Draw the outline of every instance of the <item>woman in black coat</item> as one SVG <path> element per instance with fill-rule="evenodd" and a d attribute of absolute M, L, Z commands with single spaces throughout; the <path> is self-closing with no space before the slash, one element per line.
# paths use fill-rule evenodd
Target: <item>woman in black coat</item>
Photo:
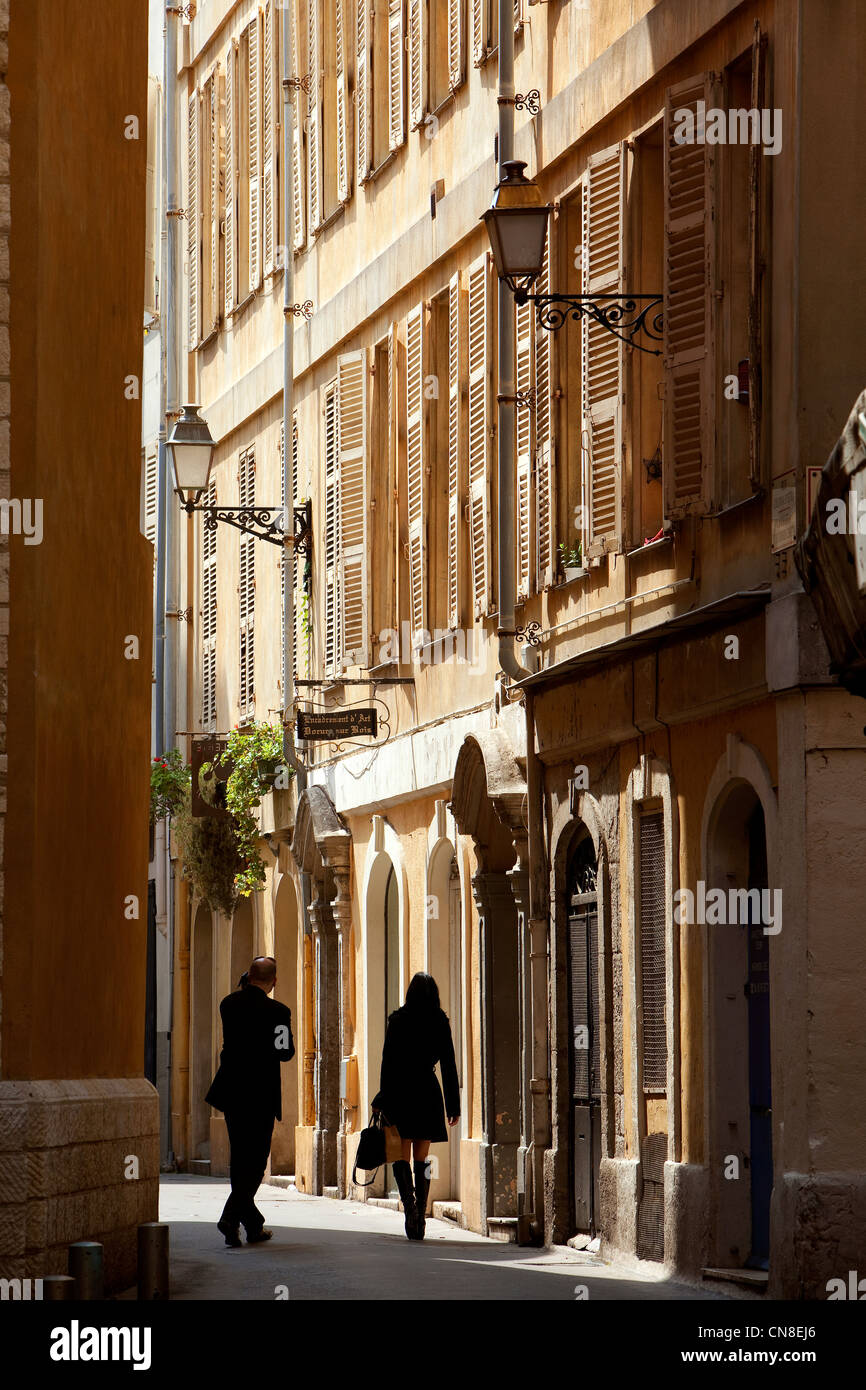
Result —
<path fill-rule="evenodd" d="M 449 1021 L 440 1004 L 438 988 L 432 976 L 417 972 L 409 983 L 404 1006 L 390 1015 L 383 1050 L 379 1092 L 372 1102 L 372 1109 L 381 1111 L 388 1123 L 397 1126 L 402 1140 L 402 1158 L 392 1164 L 405 1215 L 406 1237 L 423 1240 L 430 1182 L 429 1143 L 447 1141 L 446 1112 L 449 1126 L 456 1125 L 460 1114 L 459 1085 Z M 445 1093 L 445 1102 L 433 1068 L 439 1061 Z M 410 1154 L 414 1160 L 414 1189 L 413 1178 Z"/>

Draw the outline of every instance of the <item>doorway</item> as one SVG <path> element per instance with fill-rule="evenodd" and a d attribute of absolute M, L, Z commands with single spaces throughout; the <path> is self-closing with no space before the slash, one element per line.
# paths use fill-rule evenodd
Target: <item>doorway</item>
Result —
<path fill-rule="evenodd" d="M 601 1155 L 601 1083 L 600 1058 L 597 862 L 592 838 L 586 833 L 573 852 L 568 868 L 567 956 L 570 1054 L 569 1080 L 570 1084 L 573 1213 L 575 1231 L 594 1237 L 597 1233 L 599 1175 Z"/>

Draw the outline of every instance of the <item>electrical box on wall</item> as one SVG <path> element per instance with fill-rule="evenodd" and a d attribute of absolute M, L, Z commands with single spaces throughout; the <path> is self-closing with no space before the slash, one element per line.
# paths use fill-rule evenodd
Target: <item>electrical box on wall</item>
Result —
<path fill-rule="evenodd" d="M 340 1097 L 350 1107 L 358 1107 L 358 1077 L 357 1058 L 354 1054 L 342 1059 L 340 1069 Z"/>

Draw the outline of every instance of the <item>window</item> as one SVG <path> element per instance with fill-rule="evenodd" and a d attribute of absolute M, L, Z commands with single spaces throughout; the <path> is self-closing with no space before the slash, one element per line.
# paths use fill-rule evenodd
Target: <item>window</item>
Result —
<path fill-rule="evenodd" d="M 456 273 L 444 288 L 432 299 L 429 323 L 429 361 L 425 403 L 429 411 L 427 423 L 428 447 L 427 487 L 428 545 L 430 556 L 446 558 L 445 567 L 435 562 L 428 566 L 428 604 L 427 625 L 434 634 L 459 627 L 459 595 L 464 586 L 457 581 L 462 557 L 460 505 L 461 474 L 460 435 L 462 420 L 460 385 L 459 278 Z"/>
<path fill-rule="evenodd" d="M 397 479 L 395 463 L 397 442 L 395 362 L 396 325 L 391 325 L 389 333 L 375 345 L 373 381 L 373 407 L 371 413 L 370 466 L 370 542 L 371 560 L 376 578 L 370 587 L 371 629 L 378 640 L 373 665 L 387 659 L 388 637 L 396 622 L 395 607 L 396 510 L 394 501 Z"/>
<path fill-rule="evenodd" d="M 202 727 L 209 732 L 216 729 L 216 649 L 217 627 L 217 530 L 208 528 L 203 516 L 201 549 L 202 557 L 202 595 L 201 618 L 202 666 Z M 206 506 L 217 506 L 216 485 L 211 483 L 205 496 Z"/>
<path fill-rule="evenodd" d="M 486 616 L 492 604 L 491 584 L 490 455 L 492 428 L 492 381 L 491 376 L 492 304 L 491 281 L 488 257 L 485 253 L 470 267 L 468 275 L 468 438 L 469 544 L 473 609 L 476 618 Z"/>
<path fill-rule="evenodd" d="M 158 454 L 155 447 L 151 446 L 142 451 L 142 514 L 141 531 L 155 548 L 157 541 L 159 491 L 158 486 Z"/>
<path fill-rule="evenodd" d="M 191 352 L 218 328 L 220 184 L 219 74 L 214 70 L 199 89 L 195 90 L 188 100 L 187 196 L 188 310 L 188 345 Z"/>
<path fill-rule="evenodd" d="M 638 820 L 639 856 L 639 945 L 641 988 L 641 1052 L 642 1086 L 645 1093 L 665 1093 L 667 1086 L 666 984 L 665 959 L 665 881 L 663 813 L 659 810 L 641 813 Z"/>
<path fill-rule="evenodd" d="M 238 44 L 233 40 L 229 45 L 225 55 L 224 104 L 224 310 L 226 321 L 231 317 L 237 302 L 236 252 L 238 219 L 237 214 L 238 180 L 237 137 L 237 98 Z"/>
<path fill-rule="evenodd" d="M 312 234 L 317 230 L 323 219 L 322 167 L 323 76 L 321 20 L 321 0 L 308 0 L 307 49 L 310 84 L 307 107 L 307 160 L 309 229 Z"/>
<path fill-rule="evenodd" d="M 365 182 L 371 172 L 373 153 L 373 113 L 374 101 L 373 78 L 373 47 L 374 17 L 369 0 L 356 0 L 356 55 L 355 78 L 356 110 L 356 167 L 359 186 Z"/>
<path fill-rule="evenodd" d="M 628 547 L 636 548 L 657 536 L 664 524 L 662 440 L 663 359 L 648 352 L 635 351 L 630 356 L 629 435 L 631 442 L 630 534 Z M 643 293 L 663 293 L 663 126 L 659 123 L 636 138 L 629 200 L 628 253 L 630 288 Z"/>
<path fill-rule="evenodd" d="M 556 451 L 555 446 L 556 398 L 554 392 L 554 347 L 553 334 L 542 328 L 536 315 L 533 373 L 534 398 L 535 544 L 536 586 L 539 592 L 553 583 L 556 577 L 557 537 Z M 551 221 L 541 271 L 534 290 L 543 295 L 549 292 L 551 262 L 555 265 L 555 224 Z"/>
<path fill-rule="evenodd" d="M 464 331 L 466 314 L 459 274 L 455 273 L 450 279 L 448 293 L 448 419 L 447 446 L 448 468 L 447 591 L 447 626 L 455 630 L 461 625 L 464 584 L 464 546 L 461 512 L 465 483 L 462 461 L 465 456 L 465 416 L 461 383 L 461 365 L 465 359 Z"/>
<path fill-rule="evenodd" d="M 428 49 L 429 37 L 426 0 L 406 0 L 408 32 L 407 44 L 408 68 L 409 125 L 412 130 L 417 129 L 423 122 L 427 112 L 428 90 Z"/>
<path fill-rule="evenodd" d="M 309 670 L 308 598 L 307 573 L 308 559 L 293 549 L 290 560 L 285 549 L 279 560 L 281 579 L 281 594 L 280 609 L 281 619 L 285 609 L 285 587 L 287 576 L 291 578 L 293 597 L 293 635 L 292 676 L 295 681 L 299 675 L 306 676 Z M 299 455 L 298 416 L 295 410 L 292 419 L 292 438 L 290 484 L 290 507 L 299 506 L 304 499 L 301 495 Z M 286 496 L 284 425 L 280 424 L 281 499 Z M 286 625 L 281 621 L 281 664 L 285 662 Z M 290 516 L 288 525 L 294 525 Z"/>
<path fill-rule="evenodd" d="M 240 533 L 239 589 L 239 704 L 241 717 L 252 717 L 255 711 L 255 536 Z M 240 454 L 238 478 L 240 506 L 252 508 L 255 504 L 255 450 L 251 447 Z"/>
<path fill-rule="evenodd" d="M 337 680 L 347 666 L 369 666 L 367 518 L 367 451 L 366 356 L 361 351 L 339 357 L 337 379 L 326 389 L 324 417 L 325 505 L 325 627 L 324 673 Z"/>
<path fill-rule="evenodd" d="M 405 417 L 406 421 L 406 485 L 409 559 L 409 618 L 414 649 L 426 641 L 427 615 L 427 519 L 428 503 L 427 411 L 425 399 L 426 353 L 426 334 L 425 313 L 423 303 L 410 313 L 406 325 Z"/>
<path fill-rule="evenodd" d="M 262 257 L 264 277 L 272 276 L 279 267 L 278 246 L 280 240 L 279 153 L 279 133 L 281 92 L 279 67 L 280 37 L 277 22 L 278 10 L 274 0 L 267 0 L 262 19 L 261 138 Z"/>
<path fill-rule="evenodd" d="M 293 209 L 292 245 L 295 252 L 302 250 L 306 241 L 306 199 L 307 193 L 305 165 L 306 146 L 304 126 L 304 97 L 297 91 L 293 96 L 294 107 L 292 158 L 292 197 Z M 305 61 L 306 36 L 301 24 L 301 0 L 293 0 L 292 34 L 292 76 L 298 77 L 308 71 Z"/>
<path fill-rule="evenodd" d="M 241 33 L 238 50 L 237 83 L 234 94 L 234 103 L 237 107 L 234 156 L 237 165 L 236 184 L 236 231 L 235 253 L 236 303 L 241 306 L 262 283 L 261 233 L 261 36 L 258 15 Z"/>

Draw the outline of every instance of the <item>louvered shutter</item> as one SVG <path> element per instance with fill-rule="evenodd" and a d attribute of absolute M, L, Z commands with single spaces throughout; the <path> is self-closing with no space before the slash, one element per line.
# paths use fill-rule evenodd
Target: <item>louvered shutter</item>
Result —
<path fill-rule="evenodd" d="M 306 183 L 304 171 L 304 133 L 299 94 L 295 93 L 293 97 L 292 170 L 292 242 L 294 251 L 302 249 L 306 238 L 306 220 L 305 213 Z M 302 73 L 301 58 L 302 37 L 300 27 L 300 7 L 298 0 L 294 0 L 292 32 L 292 76 L 298 77 Z"/>
<path fill-rule="evenodd" d="M 213 332 L 219 326 L 219 251 L 220 229 L 220 139 L 219 116 L 219 73 L 215 69 L 206 85 L 205 114 L 208 124 L 208 176 L 209 182 L 208 205 L 208 218 L 205 233 L 208 239 L 208 304 L 205 326 L 207 333 Z"/>
<path fill-rule="evenodd" d="M 260 286 L 261 278 L 261 96 L 260 26 L 258 16 L 248 25 L 248 126 L 249 148 L 248 156 L 249 180 L 249 287 L 252 291 Z"/>
<path fill-rule="evenodd" d="M 410 128 L 415 129 L 424 121 L 427 105 L 427 11 L 426 0 L 407 0 L 408 14 L 408 36 Z"/>
<path fill-rule="evenodd" d="M 589 532 L 587 552 L 590 557 L 621 550 L 622 531 L 622 436 L 623 342 L 589 315 L 582 322 L 583 427 L 589 456 Z M 618 293 L 622 291 L 623 229 L 624 147 L 618 144 L 589 158 L 584 206 L 583 259 L 585 292 L 592 294 Z"/>
<path fill-rule="evenodd" d="M 642 813 L 639 820 L 640 911 L 639 916 L 641 983 L 641 1025 L 642 1083 L 644 1092 L 665 1092 L 667 1083 L 666 983 L 665 942 L 665 873 L 663 812 Z"/>
<path fill-rule="evenodd" d="M 463 83 L 465 72 L 465 27 L 464 6 L 467 0 L 448 0 L 448 33 L 447 46 L 449 85 L 452 92 Z"/>
<path fill-rule="evenodd" d="M 335 385 L 328 389 L 325 398 L 324 440 L 325 452 L 325 618 L 324 675 L 334 677 L 340 674 L 339 658 L 342 645 L 341 614 L 339 575 L 341 542 L 340 537 L 338 426 L 337 411 L 337 389 Z"/>
<path fill-rule="evenodd" d="M 542 328 L 536 315 L 534 355 L 535 423 L 535 543 L 536 586 L 539 592 L 553 583 L 556 575 L 557 542 L 556 513 L 557 508 L 555 462 L 553 381 L 553 338 L 551 333 Z M 549 271 L 551 242 L 554 235 L 554 225 L 551 221 L 541 272 L 536 283 L 535 292 L 545 295 L 549 290 Z"/>
<path fill-rule="evenodd" d="M 199 94 L 197 89 L 188 100 L 187 209 L 188 297 L 188 349 L 194 351 L 200 340 L 200 253 L 201 239 L 199 193 Z"/>
<path fill-rule="evenodd" d="M 448 316 L 448 525 L 447 560 L 448 624 L 454 630 L 460 626 L 460 569 L 462 558 L 460 505 L 461 415 L 460 384 L 460 298 L 459 275 L 455 273 L 449 282 Z"/>
<path fill-rule="evenodd" d="M 533 413 L 529 406 L 517 403 L 516 408 L 516 482 L 515 505 L 516 541 L 516 589 L 518 598 L 526 598 L 530 592 L 532 517 L 532 490 L 531 486 L 532 456 Z M 516 375 L 516 390 L 518 394 L 529 392 L 532 386 L 532 353 L 535 313 L 531 303 L 515 306 Z"/>
<path fill-rule="evenodd" d="M 242 716 L 253 712 L 255 695 L 255 536 L 240 533 L 239 591 L 240 659 L 239 702 Z M 239 472 L 239 505 L 243 508 L 252 508 L 255 504 L 255 451 L 251 448 L 241 454 Z"/>
<path fill-rule="evenodd" d="M 351 162 L 351 142 L 349 128 L 350 115 L 344 13 L 344 0 L 336 0 L 335 46 L 336 52 L 336 135 L 337 193 L 339 201 L 346 202 L 351 194 L 352 183 Z"/>
<path fill-rule="evenodd" d="M 490 282 L 486 254 L 470 267 L 468 281 L 468 449 L 470 554 L 474 615 L 478 617 L 486 614 L 490 606 L 489 446 L 491 420 L 490 416 L 489 361 L 490 326 Z"/>
<path fill-rule="evenodd" d="M 473 62 L 477 67 L 484 59 L 488 50 L 489 28 L 490 24 L 489 15 L 490 0 L 467 0 L 471 6 Z"/>
<path fill-rule="evenodd" d="M 322 59 L 320 13 L 320 0 L 309 0 L 308 19 L 308 65 L 310 80 L 310 91 L 308 99 L 307 140 L 309 229 L 311 233 L 318 228 L 322 220 L 321 100 L 322 88 Z"/>
<path fill-rule="evenodd" d="M 373 90 L 371 78 L 372 74 L 371 47 L 373 23 L 369 0 L 356 0 L 357 7 L 355 92 L 356 90 L 357 149 L 356 154 L 358 183 L 363 184 L 371 171 Z"/>
<path fill-rule="evenodd" d="M 227 49 L 225 60 L 225 134 L 224 138 L 225 158 L 224 189 L 224 311 L 226 318 L 230 317 L 235 307 L 236 289 L 235 275 L 236 253 L 236 203 L 237 189 L 236 134 L 235 123 L 236 119 L 235 78 L 236 50 L 233 42 Z"/>
<path fill-rule="evenodd" d="M 153 449 L 145 453 L 144 466 L 144 534 L 154 547 L 157 542 L 158 510 L 158 455 Z"/>
<path fill-rule="evenodd" d="M 689 110 L 697 127 L 697 103 L 704 100 L 708 110 L 717 104 L 718 89 L 711 74 L 704 74 L 668 89 L 665 102 L 664 230 L 664 365 L 665 377 L 663 463 L 666 514 L 671 518 L 707 510 L 710 503 L 715 440 L 714 354 L 715 224 L 715 183 L 716 147 L 696 138 L 693 144 L 677 144 L 675 113 Z"/>
<path fill-rule="evenodd" d="M 262 234 L 263 272 L 265 276 L 271 276 L 276 268 L 276 250 L 278 238 L 277 137 L 276 119 L 277 115 L 278 57 L 274 0 L 267 0 L 263 18 L 262 45 L 261 124 Z"/>
<path fill-rule="evenodd" d="M 292 570 L 294 593 L 294 662 L 293 673 L 296 679 L 299 673 L 309 674 L 309 638 L 306 629 L 305 617 L 308 594 L 304 581 L 306 560 L 293 550 Z M 291 476 L 291 494 L 293 506 L 299 505 L 302 499 L 300 493 L 300 471 L 298 417 L 296 410 L 293 414 L 292 433 Z"/>
<path fill-rule="evenodd" d="M 426 639 L 421 634 L 426 628 L 426 527 L 427 491 L 425 474 L 426 452 L 423 388 L 424 374 L 424 308 L 420 305 L 408 315 L 406 330 L 406 454 L 407 474 L 406 489 L 409 535 L 409 581 L 410 617 L 413 645 L 418 646 Z"/>
<path fill-rule="evenodd" d="M 402 145 L 405 139 L 404 83 L 403 0 L 392 0 L 388 21 L 388 69 L 389 149 L 393 150 Z"/>
<path fill-rule="evenodd" d="M 766 169 L 763 149 L 756 143 L 749 148 L 749 175 L 750 273 L 749 296 L 749 400 L 750 436 L 750 481 L 755 489 L 763 482 L 761 440 L 762 357 L 762 283 L 764 271 L 762 240 L 762 189 Z M 760 21 L 756 19 L 752 47 L 751 110 L 764 110 L 765 101 L 767 37 L 761 31 Z"/>
<path fill-rule="evenodd" d="M 202 517 L 202 605 L 201 628 L 202 652 L 202 724 L 205 729 L 214 728 L 216 719 L 216 647 L 217 625 L 217 532 L 208 528 Z M 212 482 L 205 495 L 204 501 L 207 506 L 217 506 L 216 486 Z"/>
<path fill-rule="evenodd" d="M 342 605 L 342 665 L 368 666 L 367 499 L 367 466 L 366 359 L 363 351 L 340 356 L 338 360 L 340 550 L 340 585 Z"/>
<path fill-rule="evenodd" d="M 157 310 L 157 257 L 159 205 L 160 200 L 157 180 L 158 154 L 160 132 L 160 89 L 158 79 L 153 76 L 148 76 L 147 157 L 146 180 L 146 231 L 144 308 L 147 313 L 155 314 Z"/>

